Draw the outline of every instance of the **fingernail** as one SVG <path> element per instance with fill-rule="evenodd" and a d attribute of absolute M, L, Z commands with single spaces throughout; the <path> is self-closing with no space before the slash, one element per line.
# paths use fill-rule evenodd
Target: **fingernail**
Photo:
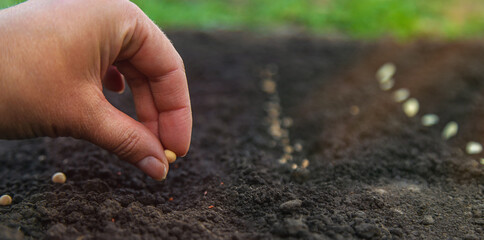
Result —
<path fill-rule="evenodd" d="M 154 157 L 150 156 L 148 156 L 137 163 L 137 166 L 143 171 L 154 179 L 158 181 L 161 181 L 165 179 L 167 174 L 167 169 L 165 165 L 161 161 Z"/>

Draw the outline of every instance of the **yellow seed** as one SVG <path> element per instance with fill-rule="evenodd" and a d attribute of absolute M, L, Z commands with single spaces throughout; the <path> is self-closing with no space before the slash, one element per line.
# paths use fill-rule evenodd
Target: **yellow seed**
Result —
<path fill-rule="evenodd" d="M 297 167 L 297 164 L 292 164 L 291 167 L 293 169 L 297 169 L 298 165 Z"/>
<path fill-rule="evenodd" d="M 437 124 L 439 121 L 439 117 L 437 115 L 433 114 L 426 114 L 421 118 L 421 122 L 423 126 L 431 126 Z"/>
<path fill-rule="evenodd" d="M 466 152 L 469 154 L 479 154 L 483 149 L 482 145 L 480 143 L 471 141 L 472 142 L 468 142 L 466 146 Z"/>
<path fill-rule="evenodd" d="M 176 155 L 173 151 L 166 149 L 164 151 L 167 159 L 169 163 L 171 163 L 175 162 L 175 161 L 177 157 Z"/>
<path fill-rule="evenodd" d="M 307 168 L 309 165 L 309 160 L 308 159 L 304 159 L 302 162 L 301 167 L 303 168 Z"/>
<path fill-rule="evenodd" d="M 274 93 L 276 90 L 276 82 L 271 79 L 267 79 L 263 81 L 262 88 L 263 91 L 270 94 Z"/>
<path fill-rule="evenodd" d="M 408 100 L 403 104 L 403 110 L 405 114 L 409 117 L 413 117 L 414 116 L 418 113 L 419 109 L 419 103 L 417 99 L 413 98 L 412 98 Z"/>
<path fill-rule="evenodd" d="M 297 153 L 298 152 L 302 151 L 303 147 L 301 143 L 297 143 L 294 145 L 294 149 Z"/>
<path fill-rule="evenodd" d="M 402 102 L 406 100 L 407 100 L 410 95 L 410 93 L 408 89 L 402 88 L 397 90 L 393 93 L 393 97 L 394 101 L 398 102 Z"/>
<path fill-rule="evenodd" d="M 380 89 L 384 91 L 388 91 L 388 90 L 392 89 L 395 84 L 395 82 L 393 78 L 391 78 L 389 79 L 384 82 L 380 83 Z"/>
<path fill-rule="evenodd" d="M 446 140 L 456 135 L 458 131 L 458 124 L 456 122 L 452 121 L 445 126 L 442 132 L 442 137 L 445 141 Z"/>
<path fill-rule="evenodd" d="M 282 120 L 282 125 L 287 128 L 287 127 L 291 127 L 293 123 L 293 119 L 289 117 L 284 117 Z"/>
<path fill-rule="evenodd" d="M 61 183 L 61 184 L 66 182 L 66 176 L 65 174 L 61 172 L 59 172 L 55 173 L 52 177 L 52 181 L 55 183 Z"/>
<path fill-rule="evenodd" d="M 385 63 L 385 64 L 381 66 L 378 70 L 376 74 L 376 76 L 379 82 L 382 83 L 386 82 L 390 79 L 392 78 L 396 71 L 396 66 L 392 63 Z"/>
<path fill-rule="evenodd" d="M 12 203 L 12 199 L 11 196 L 7 195 L 2 195 L 0 198 L 0 206 L 7 206 L 11 204 Z"/>
<path fill-rule="evenodd" d="M 270 133 L 272 137 L 277 138 L 277 139 L 282 137 L 283 134 L 282 133 L 281 127 L 279 123 L 277 122 L 278 123 L 273 123 L 269 128 L 269 133 Z"/>
<path fill-rule="evenodd" d="M 284 147 L 284 152 L 290 154 L 293 152 L 293 148 L 291 146 L 287 145 L 285 146 Z"/>

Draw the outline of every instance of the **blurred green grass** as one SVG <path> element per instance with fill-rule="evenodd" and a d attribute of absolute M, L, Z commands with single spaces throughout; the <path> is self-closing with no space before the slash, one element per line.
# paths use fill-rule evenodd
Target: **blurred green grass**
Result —
<path fill-rule="evenodd" d="M 335 0 L 132 0 L 157 23 L 164 28 L 217 29 L 252 29 L 262 31 L 282 31 L 301 30 L 316 33 L 367 39 L 388 36 L 400 39 L 406 39 L 418 37 L 463 38 L 471 38 L 484 36 L 484 1 L 480 0 Z M 16 0 L 1 0 L 0 8 L 8 7 L 22 1 Z"/>

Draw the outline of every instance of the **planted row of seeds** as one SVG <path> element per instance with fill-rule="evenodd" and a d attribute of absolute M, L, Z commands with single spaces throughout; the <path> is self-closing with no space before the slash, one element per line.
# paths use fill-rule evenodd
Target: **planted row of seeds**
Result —
<path fill-rule="evenodd" d="M 419 111 L 419 101 L 415 98 L 410 98 L 410 91 L 405 88 L 401 88 L 394 91 L 393 96 L 394 101 L 402 104 L 403 112 L 410 118 L 416 116 Z M 394 77 L 393 77 L 396 71 L 396 66 L 392 63 L 386 63 L 380 67 L 376 73 L 376 77 L 379 83 L 381 90 L 388 91 L 392 89 L 395 83 Z M 455 121 L 450 121 L 445 126 L 442 131 L 441 135 L 444 140 L 447 140 L 457 135 L 459 127 Z M 428 127 L 433 126 L 439 122 L 439 117 L 435 114 L 429 113 L 421 116 L 421 125 Z M 466 145 L 466 153 L 472 155 L 482 153 L 483 148 L 481 143 L 474 141 L 469 141 Z M 481 164 L 484 164 L 484 158 L 480 159 Z"/>
<path fill-rule="evenodd" d="M 301 152 L 303 148 L 302 144 L 297 143 L 292 146 L 289 135 L 289 128 L 291 127 L 293 120 L 289 117 L 282 117 L 281 110 L 282 108 L 280 102 L 279 94 L 277 90 L 277 84 L 273 77 L 277 72 L 277 66 L 270 66 L 261 72 L 262 82 L 262 90 L 267 94 L 269 99 L 266 103 L 266 111 L 267 115 L 266 120 L 269 126 L 268 131 L 269 135 L 273 138 L 273 146 L 279 145 L 282 146 L 283 154 L 279 160 L 279 164 L 291 164 L 291 169 L 306 168 L 309 166 L 309 160 L 305 158 L 302 160 L 299 166 L 295 161 L 293 154 L 295 152 Z"/>

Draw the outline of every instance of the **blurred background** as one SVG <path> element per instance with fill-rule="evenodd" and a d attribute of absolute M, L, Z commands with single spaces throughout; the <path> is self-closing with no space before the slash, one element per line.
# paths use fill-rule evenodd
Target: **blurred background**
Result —
<path fill-rule="evenodd" d="M 366 39 L 370 39 L 382 37 L 392 37 L 403 40 L 423 37 L 453 39 L 472 38 L 484 36 L 484 1 L 480 0 L 132 0 L 156 22 L 165 29 L 169 29 L 236 30 L 248 30 L 264 32 L 308 32 L 314 34 L 318 34 Z M 5 8 L 21 2 L 17 0 L 0 0 L 0 8 Z"/>

